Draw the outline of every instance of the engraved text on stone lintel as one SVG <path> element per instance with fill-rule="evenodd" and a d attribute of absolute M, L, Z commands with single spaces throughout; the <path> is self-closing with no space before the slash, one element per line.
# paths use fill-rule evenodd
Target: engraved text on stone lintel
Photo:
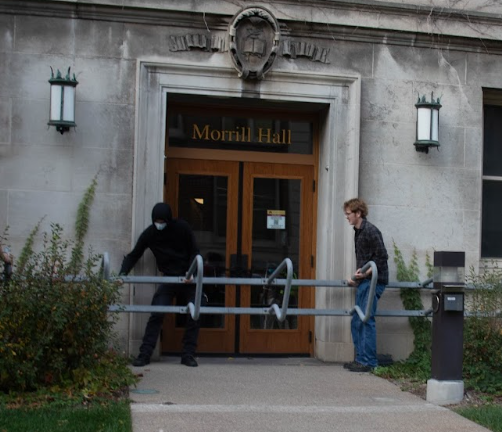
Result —
<path fill-rule="evenodd" d="M 189 34 L 182 36 L 170 36 L 170 51 L 189 51 L 193 49 L 198 49 L 210 52 L 223 52 L 227 51 L 226 43 L 226 39 L 219 36 L 209 36 L 202 34 Z"/>
<path fill-rule="evenodd" d="M 209 36 L 202 34 L 189 34 L 182 36 L 170 36 L 170 51 L 181 51 L 200 50 L 210 52 L 224 52 L 228 51 L 226 38 L 218 36 Z M 317 45 L 305 42 L 290 40 L 284 40 L 281 44 L 281 53 L 283 57 L 294 59 L 302 57 L 306 58 L 314 62 L 329 63 L 329 49 L 321 47 Z"/>

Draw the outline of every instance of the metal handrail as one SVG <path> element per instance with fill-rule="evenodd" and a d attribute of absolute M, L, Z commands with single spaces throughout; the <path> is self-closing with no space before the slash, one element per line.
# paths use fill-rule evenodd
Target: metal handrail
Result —
<path fill-rule="evenodd" d="M 371 261 L 363 266 L 362 271 L 372 268 L 372 277 L 370 285 L 369 300 L 364 313 L 358 305 L 351 309 L 307 309 L 289 308 L 290 293 L 292 287 L 308 286 L 325 287 L 349 287 L 348 280 L 293 279 L 293 265 L 290 259 L 286 258 L 272 274 L 266 278 L 209 277 L 203 277 L 203 258 L 199 254 L 195 257 L 185 277 L 175 276 L 122 276 L 111 277 L 108 252 L 103 254 L 102 267 L 103 277 L 110 280 L 119 280 L 125 283 L 133 283 L 142 284 L 151 283 L 158 284 L 163 283 L 182 284 L 195 275 L 196 292 L 194 302 L 190 302 L 185 306 L 122 305 L 110 305 L 109 312 L 133 312 L 146 313 L 150 312 L 190 314 L 195 321 L 203 314 L 267 315 L 275 315 L 280 322 L 284 321 L 288 315 L 303 316 L 350 316 L 357 312 L 363 322 L 368 321 L 373 303 L 378 273 L 375 263 Z M 281 309 L 276 303 L 266 307 L 202 307 L 203 284 L 218 285 L 285 286 Z M 427 316 L 433 313 L 431 308 L 427 310 L 399 311 L 377 311 L 375 315 L 380 316 Z M 388 284 L 386 288 L 406 288 L 429 289 L 428 285 L 432 283 L 432 278 L 422 282 L 395 282 Z M 286 279 L 277 277 L 286 267 L 287 271 Z"/>
<path fill-rule="evenodd" d="M 110 306 L 108 310 L 112 312 L 154 313 L 176 313 L 185 314 L 190 313 L 188 306 L 163 306 L 141 305 L 122 305 L 116 304 Z M 246 315 L 270 315 L 270 307 L 213 307 L 201 306 L 200 311 L 200 315 L 209 314 Z M 306 309 L 288 308 L 288 316 L 352 316 L 354 312 L 350 309 Z M 425 310 L 377 310 L 374 316 L 385 317 L 425 317 L 433 314 L 433 309 Z M 470 316 L 467 311 L 464 316 Z"/>
<path fill-rule="evenodd" d="M 284 293 L 283 296 L 282 308 L 279 309 L 278 305 L 274 303 L 270 306 L 269 311 L 270 314 L 276 313 L 275 314 L 279 322 L 283 322 L 286 318 L 291 288 L 291 284 L 293 275 L 293 266 L 292 262 L 289 258 L 285 258 L 272 274 L 268 277 L 267 281 L 267 285 L 270 285 L 272 281 L 276 280 L 277 277 L 286 266 L 287 270 L 287 274 Z"/>

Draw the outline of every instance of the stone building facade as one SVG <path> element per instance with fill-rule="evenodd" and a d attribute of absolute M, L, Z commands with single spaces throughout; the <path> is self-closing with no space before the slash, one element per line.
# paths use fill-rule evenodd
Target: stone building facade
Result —
<path fill-rule="evenodd" d="M 484 259 L 502 257 L 502 248 L 482 243 L 499 237 L 493 222 L 501 208 L 496 199 L 501 172 L 485 170 L 488 153 L 492 162 L 502 155 L 494 143 L 487 152 L 485 106 L 500 106 L 498 89 L 502 89 L 502 7 L 497 1 L 437 0 L 396 0 L 238 1 L 80 0 L 27 1 L 0 0 L 0 229 L 9 225 L 9 240 L 16 254 L 32 228 L 44 214 L 44 225 L 57 221 L 70 230 L 83 192 L 97 174 L 98 185 L 87 242 L 97 251 L 108 251 L 114 271 L 149 222 L 152 205 L 171 195 L 166 163 L 174 153 L 179 160 L 198 159 L 169 143 L 175 130 L 169 119 L 171 105 L 182 108 L 185 116 L 191 107 L 242 111 L 274 118 L 311 118 L 313 147 L 310 157 L 315 184 L 312 202 L 311 258 L 313 279 L 346 279 L 354 268 L 353 233 L 343 217 L 343 201 L 358 195 L 369 203 L 369 219 L 381 229 L 390 255 L 391 280 L 395 280 L 393 243 L 409 258 L 415 250 L 422 265 L 434 250 L 466 251 L 467 267 L 479 268 Z M 334 317 L 311 320 L 308 353 L 327 361 L 344 361 L 352 358 L 349 318 Z M 62 134 L 48 126 L 51 68 L 76 73 L 75 127 Z M 440 98 L 439 148 L 417 153 L 415 146 L 418 97 Z M 413 349 L 413 338 L 405 318 L 378 318 L 378 350 L 401 360 Z M 353 291 L 317 288 L 310 297 L 315 307 L 341 309 L 353 305 Z M 146 315 L 123 316 L 118 327 L 124 347 L 134 355 L 143 331 Z M 148 304 L 154 287 L 123 287 L 123 303 Z M 382 309 L 401 309 L 398 292 L 389 289 L 379 304 Z M 146 255 L 136 268 L 136 274 L 155 274 L 151 255 Z M 219 148 L 223 153 L 205 151 L 200 158 L 243 162 Z M 269 155 L 251 155 L 247 148 L 243 152 L 253 164 L 268 163 Z M 290 165 L 301 165 L 304 161 L 291 156 Z M 232 258 L 227 254 L 224 264 L 229 268 Z M 237 344 L 227 352 L 239 352 Z"/>

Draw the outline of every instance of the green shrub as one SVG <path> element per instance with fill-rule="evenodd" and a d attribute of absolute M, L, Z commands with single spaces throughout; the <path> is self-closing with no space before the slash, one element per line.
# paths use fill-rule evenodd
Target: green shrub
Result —
<path fill-rule="evenodd" d="M 466 296 L 466 309 L 471 312 L 464 322 L 463 376 L 466 383 L 466 387 L 490 394 L 498 395 L 502 394 L 502 320 L 501 312 L 502 308 L 502 270 L 494 265 L 478 274 L 473 270 L 467 279 L 467 283 L 474 286 L 474 290 L 468 290 Z M 391 366 L 377 369 L 376 373 L 381 376 L 389 378 L 403 378 L 423 382 L 430 378 L 431 370 L 431 324 L 427 318 L 409 318 L 414 334 L 414 351 L 406 361 L 398 362 Z M 413 254 L 409 266 L 405 263 L 400 251 L 394 243 L 394 252 L 397 269 L 397 280 L 402 281 L 418 281 L 418 268 L 416 254 Z M 418 290 L 401 290 L 401 296 L 405 309 L 423 309 Z M 432 265 L 427 254 L 426 263 L 429 278 L 432 272 Z"/>
<path fill-rule="evenodd" d="M 119 301 L 119 286 L 102 278 L 99 266 L 102 257 L 90 251 L 85 259 L 83 252 L 83 239 L 87 230 L 88 214 L 96 185 L 95 178 L 78 210 L 75 242 L 64 239 L 62 227 L 52 223 L 50 233 L 44 233 L 40 253 L 33 250 L 40 223 L 31 232 L 15 264 L 13 276 L 9 281 L 0 283 L 0 392 L 9 393 L 68 389 L 69 393 L 77 391 L 91 396 L 116 390 L 135 381 L 134 376 L 127 367 L 125 358 L 111 349 L 115 338 L 113 330 L 118 315 L 108 313 L 108 307 Z"/>
<path fill-rule="evenodd" d="M 16 271 L 12 279 L 0 288 L 0 370 L 0 390 L 35 390 L 41 386 L 59 383 L 72 378 L 71 374 L 76 370 L 93 367 L 97 359 L 103 356 L 108 349 L 114 323 L 114 316 L 108 317 L 107 305 L 117 302 L 119 295 L 117 287 L 100 277 L 94 270 L 100 260 L 99 256 L 91 254 L 83 266 L 81 277 L 77 278 L 68 271 L 67 255 L 68 244 L 61 240 L 61 226 L 52 225 L 52 234 L 45 237 L 43 251 L 32 254 L 26 263 L 22 274 Z"/>
<path fill-rule="evenodd" d="M 474 290 L 468 292 L 467 308 L 473 313 L 468 317 L 464 320 L 464 352 L 463 371 L 467 386 L 486 393 L 495 394 L 502 394 L 502 318 L 501 314 L 502 306 L 502 271 L 497 267 L 482 272 L 478 275 L 472 270 L 467 282 L 474 285 Z"/>
<path fill-rule="evenodd" d="M 427 380 L 430 376 L 431 366 L 431 324 L 428 318 L 424 317 L 409 317 L 409 322 L 414 334 L 414 349 L 406 361 L 396 362 L 391 366 L 378 369 L 378 375 L 393 378 L 402 378 L 404 377 L 419 381 Z M 397 270 L 397 280 L 401 282 L 419 282 L 419 271 L 417 255 L 414 250 L 409 265 L 405 262 L 401 252 L 395 243 L 393 243 L 394 251 L 394 260 Z M 406 310 L 423 310 L 424 308 L 419 290 L 406 288 L 400 290 L 400 295 L 403 305 Z M 426 266 L 428 270 L 428 278 L 432 273 L 432 266 L 428 253 L 426 256 Z"/>
<path fill-rule="evenodd" d="M 416 364 L 430 364 L 431 348 L 432 341 L 431 336 L 431 323 L 427 317 L 409 317 L 409 322 L 414 334 L 414 349 L 407 361 Z M 413 252 L 409 265 L 406 264 L 400 251 L 394 242 L 394 258 L 397 268 L 397 280 L 403 282 L 419 282 L 419 270 L 416 251 Z M 405 310 L 424 310 L 420 290 L 412 289 L 401 289 L 400 296 Z M 426 265 L 428 269 L 428 277 L 432 272 L 432 268 L 428 254 L 426 257 Z"/>

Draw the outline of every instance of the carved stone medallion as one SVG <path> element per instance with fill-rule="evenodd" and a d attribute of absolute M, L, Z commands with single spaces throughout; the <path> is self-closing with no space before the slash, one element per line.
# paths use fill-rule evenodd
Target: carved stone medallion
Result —
<path fill-rule="evenodd" d="M 262 79 L 264 75 L 272 66 L 278 52 L 280 40 L 280 31 L 278 23 L 274 16 L 266 9 L 259 7 L 249 7 L 244 9 L 234 16 L 229 27 L 229 52 L 232 60 L 242 79 Z"/>

